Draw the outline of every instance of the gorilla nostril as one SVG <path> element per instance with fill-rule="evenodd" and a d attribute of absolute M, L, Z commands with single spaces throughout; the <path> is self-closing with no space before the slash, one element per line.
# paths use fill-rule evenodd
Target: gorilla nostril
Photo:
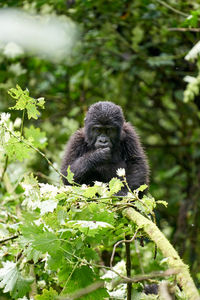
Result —
<path fill-rule="evenodd" d="M 107 139 L 105 137 L 101 137 L 99 140 L 100 143 L 107 143 Z"/>

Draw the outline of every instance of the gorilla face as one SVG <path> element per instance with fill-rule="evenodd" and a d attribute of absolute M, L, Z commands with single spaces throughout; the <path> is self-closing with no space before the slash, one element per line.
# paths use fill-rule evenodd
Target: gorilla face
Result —
<path fill-rule="evenodd" d="M 102 148 L 109 148 L 111 149 L 116 140 L 117 136 L 117 128 L 113 127 L 115 126 L 107 125 L 94 125 L 92 128 L 92 133 L 95 140 L 94 147 L 95 145 L 95 149 Z"/>
<path fill-rule="evenodd" d="M 95 149 L 104 148 L 108 148 L 113 149 L 119 142 L 124 120 L 123 114 L 121 108 L 117 105 L 111 102 L 106 101 L 104 102 L 99 102 L 91 106 L 89 110 L 85 119 L 85 135 L 86 141 L 89 146 L 93 146 Z"/>

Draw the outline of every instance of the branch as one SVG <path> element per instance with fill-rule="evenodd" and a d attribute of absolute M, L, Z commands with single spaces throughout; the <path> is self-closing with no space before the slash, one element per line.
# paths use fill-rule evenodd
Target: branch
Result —
<path fill-rule="evenodd" d="M 10 240 L 13 240 L 19 237 L 19 235 L 17 235 L 3 239 L 0 240 L 0 244 L 1 244 Z"/>
<path fill-rule="evenodd" d="M 72 300 L 81 298 L 81 297 L 86 295 L 100 288 L 103 288 L 104 286 L 104 282 L 102 281 L 98 281 L 100 282 L 96 282 L 90 285 L 85 288 L 82 289 L 77 292 L 74 293 L 69 296 L 63 296 L 57 298 L 60 300 Z"/>
<path fill-rule="evenodd" d="M 121 282 L 125 282 L 130 281 L 128 282 L 136 283 L 141 281 L 145 281 L 151 279 L 153 279 L 159 277 L 166 277 L 178 274 L 179 272 L 179 270 L 171 269 L 169 269 L 165 271 L 160 271 L 154 272 L 147 274 L 137 275 L 132 278 L 129 278 L 125 280 L 121 280 Z"/>
<path fill-rule="evenodd" d="M 116 247 L 122 243 L 131 243 L 135 239 L 139 229 L 139 227 L 134 234 L 134 235 L 130 240 L 126 240 L 126 239 L 118 241 L 114 246 L 113 249 L 110 261 L 110 268 L 112 269 L 113 266 L 112 265 L 116 249 Z"/>
<path fill-rule="evenodd" d="M 163 272 L 153 272 L 149 274 L 143 275 L 139 275 L 132 278 L 130 278 L 122 279 L 117 282 L 113 283 L 113 288 L 122 283 L 126 283 L 130 282 L 133 283 L 159 277 L 167 277 L 178 273 L 178 270 L 175 270 L 169 269 Z M 100 288 L 103 288 L 104 286 L 104 282 L 102 281 L 98 281 L 100 282 L 96 282 L 68 296 L 61 296 L 57 298 L 60 300 L 70 300 L 79 299 L 79 298 L 88 294 Z"/>
<path fill-rule="evenodd" d="M 188 270 L 188 266 L 185 264 L 183 262 L 176 251 L 170 243 L 159 229 L 152 221 L 148 219 L 132 208 L 126 208 L 123 212 L 124 216 L 135 223 L 141 228 L 142 227 L 143 229 L 156 244 L 161 251 L 163 255 L 167 258 L 167 263 L 169 267 L 178 271 L 176 278 L 178 283 L 179 283 L 188 299 L 193 300 L 200 300 L 200 297 L 197 289 L 192 279 Z"/>
<path fill-rule="evenodd" d="M 190 16 L 189 15 L 181 11 L 174 8 L 165 2 L 160 0 L 156 0 L 156 1 L 170 10 L 182 16 L 186 17 Z"/>
<path fill-rule="evenodd" d="M 200 28 L 168 28 L 169 31 L 174 31 L 189 32 L 200 32 Z"/>

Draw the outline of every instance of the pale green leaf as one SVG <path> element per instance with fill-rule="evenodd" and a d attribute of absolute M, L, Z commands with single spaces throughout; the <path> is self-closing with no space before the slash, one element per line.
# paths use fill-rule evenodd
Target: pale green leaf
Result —
<path fill-rule="evenodd" d="M 30 283 L 34 280 L 30 279 L 27 279 L 22 277 L 17 267 L 17 264 L 13 262 L 7 261 L 2 263 L 4 267 L 0 269 L 0 288 L 4 288 L 3 291 L 4 293 L 11 292 L 12 295 L 16 298 L 18 298 L 24 296 L 30 289 Z"/>
<path fill-rule="evenodd" d="M 109 183 L 109 187 L 110 191 L 109 195 L 111 196 L 111 195 L 115 194 L 120 191 L 123 186 L 123 184 L 120 179 L 116 178 L 112 178 L 110 182 Z"/>
<path fill-rule="evenodd" d="M 33 146 L 37 148 L 44 149 L 46 147 L 47 143 L 46 133 L 45 132 L 41 132 L 40 128 L 36 128 L 32 125 L 28 128 L 24 128 L 25 136 L 27 139 L 31 139 L 32 137 L 32 142 Z"/>
<path fill-rule="evenodd" d="M 74 179 L 72 178 L 74 178 L 74 174 L 71 172 L 70 167 L 71 166 L 68 166 L 67 171 L 67 179 L 70 184 L 73 184 L 74 183 Z"/>
<path fill-rule="evenodd" d="M 161 204 L 165 206 L 166 208 L 168 205 L 169 204 L 165 201 L 163 200 L 159 200 L 155 202 L 158 204 Z"/>

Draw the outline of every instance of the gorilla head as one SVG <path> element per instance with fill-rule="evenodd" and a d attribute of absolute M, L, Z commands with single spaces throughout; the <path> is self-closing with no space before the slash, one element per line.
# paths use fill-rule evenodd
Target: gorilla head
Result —
<path fill-rule="evenodd" d="M 85 139 L 89 146 L 93 146 L 95 149 L 104 148 L 108 148 L 112 149 L 117 145 L 120 140 L 121 132 L 123 127 L 124 119 L 123 113 L 121 107 L 111 102 L 105 101 L 103 102 L 99 102 L 91 106 L 88 111 L 87 115 L 85 119 Z"/>

